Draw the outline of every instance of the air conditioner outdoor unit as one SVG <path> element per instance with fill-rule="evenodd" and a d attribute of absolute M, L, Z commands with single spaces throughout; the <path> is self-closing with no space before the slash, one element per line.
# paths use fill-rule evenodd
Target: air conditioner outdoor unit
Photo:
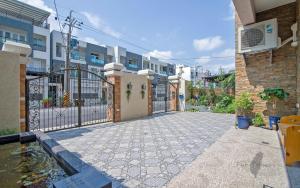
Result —
<path fill-rule="evenodd" d="M 257 23 L 251 25 L 243 26 L 238 28 L 238 53 L 251 53 L 255 52 L 268 50 L 272 49 L 277 48 L 278 44 L 278 31 L 277 18 Z"/>

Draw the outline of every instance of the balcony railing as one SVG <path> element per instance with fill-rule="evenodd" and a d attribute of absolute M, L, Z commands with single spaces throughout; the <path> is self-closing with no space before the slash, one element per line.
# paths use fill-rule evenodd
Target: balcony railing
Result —
<path fill-rule="evenodd" d="M 41 51 L 46 52 L 46 46 L 37 44 L 33 44 L 32 47 L 33 50 Z"/>
<path fill-rule="evenodd" d="M 11 41 L 20 43 L 24 44 L 28 44 L 28 42 L 27 41 L 23 41 L 18 39 L 14 39 L 10 38 L 0 37 L 0 43 L 5 43 L 7 41 Z"/>
<path fill-rule="evenodd" d="M 160 71 L 160 74 L 167 75 L 167 72 L 165 71 Z"/>
<path fill-rule="evenodd" d="M 91 56 L 90 60 L 92 63 L 104 65 L 105 61 L 104 63 L 104 60 L 98 59 L 94 56 Z"/>
<path fill-rule="evenodd" d="M 85 61 L 85 55 L 84 54 L 79 52 L 73 52 L 75 51 L 71 52 L 71 59 L 75 60 L 84 61 Z"/>
<path fill-rule="evenodd" d="M 39 66 L 27 65 L 26 69 L 27 69 L 28 72 L 31 72 L 44 73 L 46 72 L 46 67 Z"/>
<path fill-rule="evenodd" d="M 136 64 L 128 64 L 128 67 L 133 68 L 138 68 L 138 65 Z"/>

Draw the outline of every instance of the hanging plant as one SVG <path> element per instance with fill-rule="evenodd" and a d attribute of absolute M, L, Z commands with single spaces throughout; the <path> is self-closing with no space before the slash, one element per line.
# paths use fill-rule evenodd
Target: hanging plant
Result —
<path fill-rule="evenodd" d="M 143 84 L 142 83 L 141 90 L 142 99 L 144 99 L 145 95 L 146 86 L 147 85 Z"/>
<path fill-rule="evenodd" d="M 276 112 L 277 104 L 278 100 L 283 100 L 289 97 L 289 93 L 285 92 L 282 88 L 267 88 L 258 94 L 258 95 L 261 99 L 267 101 L 272 102 L 272 113 L 274 116 Z"/>
<path fill-rule="evenodd" d="M 131 82 L 130 81 L 127 85 L 127 89 L 126 92 L 127 96 L 127 100 L 129 100 L 131 94 L 132 86 Z"/>

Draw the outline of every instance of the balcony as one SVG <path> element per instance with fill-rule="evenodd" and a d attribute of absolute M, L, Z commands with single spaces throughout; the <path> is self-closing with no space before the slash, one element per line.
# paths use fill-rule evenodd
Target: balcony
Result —
<path fill-rule="evenodd" d="M 28 64 L 26 68 L 27 70 L 27 72 L 43 73 L 44 73 L 48 70 L 45 69 L 47 68 L 42 66 L 32 65 Z"/>
<path fill-rule="evenodd" d="M 74 63 L 78 63 L 85 64 L 85 54 L 77 51 L 72 51 L 70 55 L 71 60 L 75 60 L 76 62 Z"/>
<path fill-rule="evenodd" d="M 104 60 L 100 59 L 99 59 L 95 56 L 91 56 L 90 61 L 93 63 L 100 65 L 104 65 L 105 64 Z"/>
<path fill-rule="evenodd" d="M 128 64 L 128 67 L 131 68 L 137 69 L 138 67 L 138 65 L 136 64 Z"/>
<path fill-rule="evenodd" d="M 46 41 L 40 39 L 34 38 L 33 39 L 32 49 L 34 50 L 46 52 Z"/>
<path fill-rule="evenodd" d="M 28 44 L 28 42 L 26 41 L 21 40 L 17 39 L 8 38 L 2 37 L 0 37 L 0 44 L 2 44 L 6 42 L 7 41 L 11 41 L 20 43 L 24 44 Z"/>
<path fill-rule="evenodd" d="M 165 71 L 160 71 L 160 74 L 165 75 L 167 75 L 167 72 Z"/>
<path fill-rule="evenodd" d="M 32 47 L 33 50 L 42 51 L 42 52 L 46 52 L 46 46 L 44 45 L 33 44 Z"/>

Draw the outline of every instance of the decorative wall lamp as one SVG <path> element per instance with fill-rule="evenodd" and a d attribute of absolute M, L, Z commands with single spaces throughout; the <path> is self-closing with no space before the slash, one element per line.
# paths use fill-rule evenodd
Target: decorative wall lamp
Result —
<path fill-rule="evenodd" d="M 141 86 L 141 91 L 142 99 L 144 99 L 145 95 L 146 86 L 147 85 L 143 84 Z"/>
<path fill-rule="evenodd" d="M 127 100 L 129 100 L 131 93 L 132 87 L 132 83 L 130 82 L 127 84 L 127 88 L 126 92 L 127 96 Z"/>

